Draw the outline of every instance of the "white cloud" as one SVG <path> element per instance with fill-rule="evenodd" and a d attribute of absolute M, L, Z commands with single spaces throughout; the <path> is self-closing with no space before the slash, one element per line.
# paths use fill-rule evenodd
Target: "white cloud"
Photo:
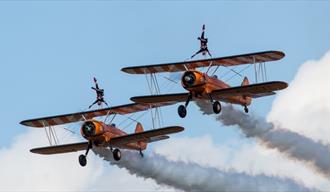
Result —
<path fill-rule="evenodd" d="M 0 149 L 0 191 L 81 191 L 85 190 L 92 191 L 118 191 L 137 190 L 141 191 L 152 190 L 174 190 L 174 189 L 158 185 L 153 179 L 142 179 L 130 174 L 126 170 L 111 166 L 90 153 L 87 167 L 81 168 L 78 162 L 79 153 L 75 153 L 51 156 L 43 156 L 30 153 L 29 148 L 48 145 L 43 130 L 32 130 L 17 137 L 10 147 Z M 158 144 L 153 148 L 156 153 L 176 161 L 191 162 L 206 167 L 215 167 L 221 171 L 233 170 L 251 175 L 264 174 L 268 176 L 293 179 L 297 182 L 309 187 L 314 187 L 319 190 L 330 191 L 330 181 L 317 174 L 300 162 L 288 159 L 276 150 L 266 149 L 244 139 L 220 145 L 214 144 L 210 136 L 195 138 L 175 138 Z M 330 123 L 330 88 L 328 84 L 330 80 L 330 52 L 318 61 L 309 61 L 303 64 L 295 78 L 290 84 L 288 89 L 279 93 L 274 102 L 268 120 L 293 131 L 326 143 L 330 143 L 330 136 L 327 131 Z M 78 140 L 72 139 L 71 142 Z"/>
<path fill-rule="evenodd" d="M 162 144 L 158 145 L 155 149 L 156 152 L 163 155 L 172 160 L 180 160 L 186 162 L 193 162 L 205 166 L 215 167 L 221 170 L 235 170 L 252 175 L 264 174 L 270 176 L 282 178 L 290 178 L 295 180 L 296 182 L 301 183 L 308 187 L 328 191 L 330 188 L 330 182 L 325 178 L 315 173 L 304 165 L 304 164 L 298 161 L 288 159 L 276 150 L 270 150 L 263 147 L 247 141 L 248 139 L 241 138 L 241 141 L 230 141 L 232 142 L 219 145 L 215 144 L 210 136 L 209 136 L 191 138 L 187 137 L 179 138 L 172 138 L 172 140 Z"/>
<path fill-rule="evenodd" d="M 330 74 L 330 52 L 327 52 L 320 60 L 314 61 L 308 61 L 303 64 L 298 71 L 294 79 L 286 90 L 281 91 L 273 103 L 272 109 L 267 117 L 269 121 L 274 122 L 280 126 L 302 134 L 315 140 L 320 140 L 326 143 L 330 143 L 329 124 L 330 126 Z"/>
<path fill-rule="evenodd" d="M 79 153 L 71 153 L 56 155 L 40 155 L 29 152 L 31 148 L 49 145 L 43 130 L 37 129 L 33 129 L 24 134 L 17 136 L 12 144 L 9 148 L 0 148 L 0 182 L 0 191 L 81 191 L 85 190 L 104 191 L 114 191 L 134 189 L 151 190 L 159 188 L 151 179 L 147 181 L 130 175 L 125 171 L 119 170 L 104 164 L 101 159 L 90 153 L 88 157 L 88 163 L 86 167 L 80 167 L 78 160 Z M 66 142 L 74 142 L 78 140 L 77 138 L 71 138 Z M 61 129 L 58 129 L 59 134 L 61 134 Z"/>

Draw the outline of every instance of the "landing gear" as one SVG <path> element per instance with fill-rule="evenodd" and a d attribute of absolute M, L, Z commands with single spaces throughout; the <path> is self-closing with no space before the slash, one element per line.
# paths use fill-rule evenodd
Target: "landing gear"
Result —
<path fill-rule="evenodd" d="M 86 166 L 87 162 L 86 156 L 82 154 L 79 156 L 79 162 L 82 167 Z"/>
<path fill-rule="evenodd" d="M 82 167 L 86 166 L 87 162 L 87 159 L 86 158 L 90 149 L 92 148 L 92 144 L 90 141 L 89 143 L 85 154 L 81 154 L 79 157 L 79 163 Z"/>
<path fill-rule="evenodd" d="M 189 103 L 192 98 L 192 94 L 190 92 L 187 99 L 187 100 L 185 104 L 186 105 L 180 105 L 178 108 L 178 113 L 181 118 L 184 118 L 186 116 L 187 112 L 187 111 L 186 109 Z"/>
<path fill-rule="evenodd" d="M 117 161 L 119 161 L 121 158 L 121 151 L 118 149 L 114 149 L 113 152 L 113 158 Z"/>
<path fill-rule="evenodd" d="M 248 107 L 246 106 L 244 106 L 244 109 L 245 113 L 248 113 L 249 111 Z"/>
<path fill-rule="evenodd" d="M 213 109 L 214 113 L 219 114 L 221 111 L 221 105 L 219 101 L 217 101 L 213 102 L 212 106 L 213 104 Z"/>
<path fill-rule="evenodd" d="M 185 117 L 187 113 L 186 108 L 184 105 L 180 105 L 178 108 L 178 113 L 181 118 L 184 118 Z"/>
<path fill-rule="evenodd" d="M 144 155 L 141 149 L 139 152 L 139 155 L 140 153 L 141 157 L 144 157 Z"/>
<path fill-rule="evenodd" d="M 210 101 L 212 105 L 213 109 L 213 112 L 217 114 L 219 114 L 221 111 L 221 105 L 219 101 L 214 101 L 210 93 L 209 95 Z"/>

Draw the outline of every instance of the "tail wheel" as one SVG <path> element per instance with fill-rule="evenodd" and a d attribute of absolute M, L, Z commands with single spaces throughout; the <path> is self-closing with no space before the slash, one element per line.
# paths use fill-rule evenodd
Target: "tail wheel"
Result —
<path fill-rule="evenodd" d="M 186 108 L 184 105 L 180 105 L 178 108 L 178 113 L 181 118 L 184 118 L 185 117 L 187 113 Z"/>
<path fill-rule="evenodd" d="M 249 111 L 248 107 L 246 106 L 244 106 L 244 109 L 245 113 L 248 113 Z"/>
<path fill-rule="evenodd" d="M 214 113 L 219 114 L 221 111 L 221 105 L 219 101 L 215 101 L 213 104 L 213 109 Z"/>
<path fill-rule="evenodd" d="M 119 161 L 121 158 L 121 151 L 118 149 L 114 149 L 113 152 L 113 158 L 117 161 Z"/>
<path fill-rule="evenodd" d="M 79 156 L 79 162 L 82 167 L 86 166 L 87 162 L 86 156 L 82 154 L 82 155 Z"/>

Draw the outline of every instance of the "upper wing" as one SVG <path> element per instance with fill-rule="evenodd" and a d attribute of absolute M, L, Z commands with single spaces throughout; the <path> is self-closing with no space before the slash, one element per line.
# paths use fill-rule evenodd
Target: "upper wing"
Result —
<path fill-rule="evenodd" d="M 228 97 L 233 96 L 249 96 L 255 98 L 271 95 L 275 94 L 274 91 L 284 89 L 288 86 L 287 83 L 279 81 L 271 81 L 273 82 L 268 82 L 256 84 L 252 84 L 243 86 L 232 87 L 213 91 L 211 94 L 214 99 L 220 100 L 224 100 Z M 186 101 L 188 97 L 188 93 L 179 93 L 175 94 L 153 95 L 148 96 L 144 96 L 132 97 L 131 100 L 138 103 L 145 103 L 156 104 L 156 103 L 160 104 L 164 102 L 173 104 L 177 102 L 181 102 Z M 210 99 L 205 94 L 202 99 Z M 196 99 L 194 96 L 192 100 Z"/>
<path fill-rule="evenodd" d="M 163 64 L 148 65 L 142 66 L 137 66 L 122 68 L 121 70 L 127 73 L 134 74 L 159 73 L 160 72 L 170 72 L 185 71 L 186 68 L 193 69 L 200 67 L 208 67 L 212 61 L 212 66 L 232 66 L 246 64 L 265 62 L 273 61 L 281 59 L 286 55 L 282 52 L 278 51 L 264 51 L 266 52 L 261 52 L 245 54 L 241 55 L 229 56 L 224 57 L 207 59 L 191 61 L 180 62 Z"/>
<path fill-rule="evenodd" d="M 161 140 L 169 138 L 166 135 L 175 133 L 180 132 L 184 130 L 184 128 L 179 126 L 171 126 L 173 127 L 168 127 L 150 130 L 142 132 L 130 134 L 113 138 L 110 140 L 109 144 L 116 147 L 121 148 L 125 148 L 125 145 L 136 142 L 140 141 L 147 142 L 152 142 Z"/>
<path fill-rule="evenodd" d="M 126 146 L 125 145 L 139 141 L 148 142 L 148 143 L 166 139 L 170 138 L 166 134 L 170 134 L 183 131 L 184 129 L 183 127 L 175 126 L 171 127 L 168 127 L 140 132 L 113 138 L 110 140 L 109 145 L 120 148 L 126 148 Z M 33 153 L 48 155 L 55 154 L 73 152 L 84 150 L 86 150 L 88 146 L 88 142 L 83 142 L 79 143 L 75 143 L 62 145 L 51 146 L 31 149 L 30 151 Z"/>
<path fill-rule="evenodd" d="M 169 105 L 169 103 L 155 104 L 141 104 L 133 103 L 131 104 L 123 105 L 107 108 L 96 110 L 83 112 L 73 113 L 62 115 L 53 116 L 34 119 L 26 120 L 20 122 L 20 124 L 33 127 L 41 127 L 58 125 L 75 122 L 84 120 L 85 119 L 91 119 L 95 117 L 97 117 L 114 114 L 119 114 L 123 115 L 137 112 L 147 110 L 151 108 L 159 107 L 162 106 Z"/>

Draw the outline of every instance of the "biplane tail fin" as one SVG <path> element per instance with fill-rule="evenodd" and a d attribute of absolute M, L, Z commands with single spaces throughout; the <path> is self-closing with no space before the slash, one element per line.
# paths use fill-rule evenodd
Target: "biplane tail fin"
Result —
<path fill-rule="evenodd" d="M 144 130 L 142 124 L 138 122 L 138 123 L 136 124 L 135 133 L 139 133 L 144 132 Z M 147 147 L 147 142 L 143 141 L 139 141 L 136 143 L 140 146 L 140 150 L 145 150 Z"/>
<path fill-rule="evenodd" d="M 245 100 L 246 105 L 250 105 L 252 101 L 252 97 L 250 96 L 243 95 L 243 97 Z M 246 86 L 250 84 L 248 78 L 246 77 L 244 77 L 243 82 L 242 80 L 241 86 Z"/>
<path fill-rule="evenodd" d="M 247 77 L 244 77 L 244 78 L 242 82 L 241 86 L 249 85 L 249 81 Z"/>
<path fill-rule="evenodd" d="M 139 133 L 144 131 L 142 124 L 138 122 L 136 125 L 135 132 L 135 133 Z"/>

